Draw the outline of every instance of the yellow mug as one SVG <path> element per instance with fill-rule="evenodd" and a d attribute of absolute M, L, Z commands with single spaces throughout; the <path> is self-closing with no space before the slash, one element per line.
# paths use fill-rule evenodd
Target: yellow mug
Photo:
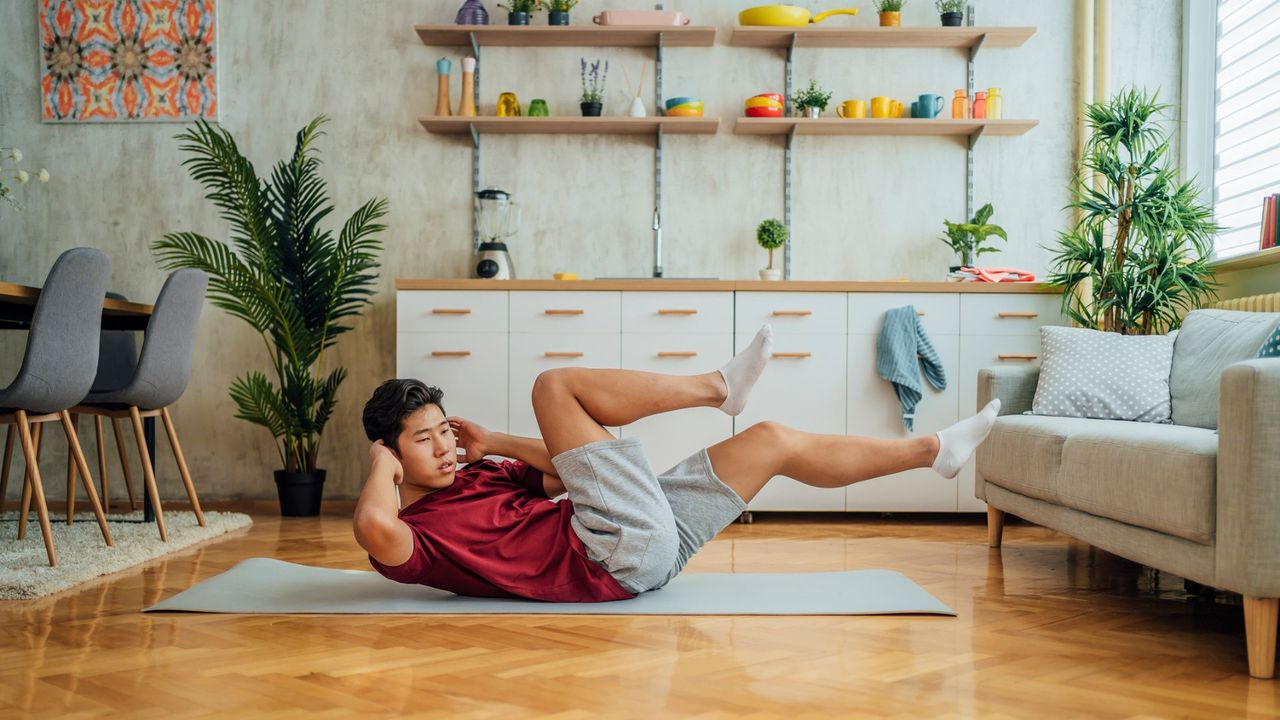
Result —
<path fill-rule="evenodd" d="M 861 119 L 866 117 L 866 103 L 862 100 L 847 100 L 842 103 L 836 108 L 836 112 L 839 117 L 849 119 Z"/>
<path fill-rule="evenodd" d="M 879 96 L 870 98 L 870 113 L 871 117 L 880 119 L 892 117 L 891 103 L 895 102 L 888 97 Z"/>
<path fill-rule="evenodd" d="M 904 116 L 904 104 L 896 100 L 891 100 L 891 116 L 895 118 L 900 118 Z"/>
<path fill-rule="evenodd" d="M 510 92 L 503 92 L 499 96 L 496 115 L 499 117 L 517 117 L 521 116 L 521 108 L 515 94 Z"/>

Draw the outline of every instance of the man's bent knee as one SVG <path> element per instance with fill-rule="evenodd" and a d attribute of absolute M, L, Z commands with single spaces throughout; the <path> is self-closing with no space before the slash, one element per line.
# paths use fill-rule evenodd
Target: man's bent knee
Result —
<path fill-rule="evenodd" d="M 572 394 L 571 381 L 576 368 L 555 368 L 541 372 L 536 378 L 532 390 L 532 399 L 536 405 L 540 400 L 555 395 Z"/>

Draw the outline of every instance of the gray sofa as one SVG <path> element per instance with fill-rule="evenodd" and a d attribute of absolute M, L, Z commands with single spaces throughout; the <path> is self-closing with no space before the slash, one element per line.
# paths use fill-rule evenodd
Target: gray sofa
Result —
<path fill-rule="evenodd" d="M 1039 366 L 988 368 L 978 374 L 978 408 L 997 396 L 1002 400 L 1001 416 L 976 456 L 976 496 L 988 503 L 988 545 L 999 549 L 1005 512 L 1051 528 L 1133 561 L 1201 583 L 1243 594 L 1250 675 L 1266 679 L 1274 676 L 1277 607 L 1280 603 L 1280 359 L 1242 359 L 1255 353 L 1279 314 L 1212 310 L 1191 312 L 1175 340 L 1171 390 L 1174 425 L 1029 415 L 1039 375 Z"/>

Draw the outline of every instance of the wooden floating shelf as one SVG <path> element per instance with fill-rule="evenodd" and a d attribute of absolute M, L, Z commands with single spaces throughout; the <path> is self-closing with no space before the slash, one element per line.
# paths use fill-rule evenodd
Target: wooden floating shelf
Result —
<path fill-rule="evenodd" d="M 478 46 L 571 47 L 656 47 L 661 33 L 663 47 L 710 47 L 715 43 L 716 31 L 715 26 L 607 26 L 585 25 L 557 26 L 451 25 L 416 25 L 415 29 L 424 44 L 431 46 L 470 46 L 472 32 Z"/>
<path fill-rule="evenodd" d="M 1024 134 L 1037 125 L 1038 120 L 1006 119 L 995 120 L 925 119 L 895 118 L 891 119 L 787 118 L 736 118 L 732 132 L 741 135 L 787 135 L 794 127 L 796 135 L 898 136 L 972 136 L 979 133 L 995 136 L 1012 136 Z"/>
<path fill-rule="evenodd" d="M 900 27 L 896 28 L 804 26 L 797 27 L 749 26 L 736 25 L 733 29 L 729 44 L 733 46 L 746 47 L 789 48 L 794 36 L 795 48 L 972 48 L 980 43 L 985 48 L 1012 48 L 1021 46 L 1035 33 L 1036 27 L 995 27 L 991 26 L 939 27 Z"/>
<path fill-rule="evenodd" d="M 691 117 L 492 117 L 425 116 L 418 119 L 428 132 L 440 134 L 468 134 L 472 125 L 479 134 L 613 134 L 622 135 L 655 134 L 660 126 L 665 134 L 715 134 L 719 125 L 719 118 Z"/>

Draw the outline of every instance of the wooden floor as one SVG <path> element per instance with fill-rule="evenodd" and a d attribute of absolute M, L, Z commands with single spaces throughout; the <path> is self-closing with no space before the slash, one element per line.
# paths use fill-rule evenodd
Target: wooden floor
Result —
<path fill-rule="evenodd" d="M 280 520 L 268 506 L 258 505 L 253 528 L 48 599 L 0 603 L 0 717 L 267 715 L 365 716 L 416 713 L 426 717 L 697 717 L 701 718 L 968 717 L 1276 717 L 1280 705 L 1280 684 L 1248 678 L 1239 598 L 1189 599 L 1181 582 L 1037 527 L 1009 524 L 1003 551 L 988 550 L 980 518 L 759 516 L 753 525 L 733 525 L 695 557 L 686 571 L 776 572 L 882 568 L 899 569 L 957 610 L 960 617 L 845 617 L 315 616 L 141 615 L 139 609 L 254 555 L 336 567 L 368 569 L 343 514 L 313 520 Z"/>

